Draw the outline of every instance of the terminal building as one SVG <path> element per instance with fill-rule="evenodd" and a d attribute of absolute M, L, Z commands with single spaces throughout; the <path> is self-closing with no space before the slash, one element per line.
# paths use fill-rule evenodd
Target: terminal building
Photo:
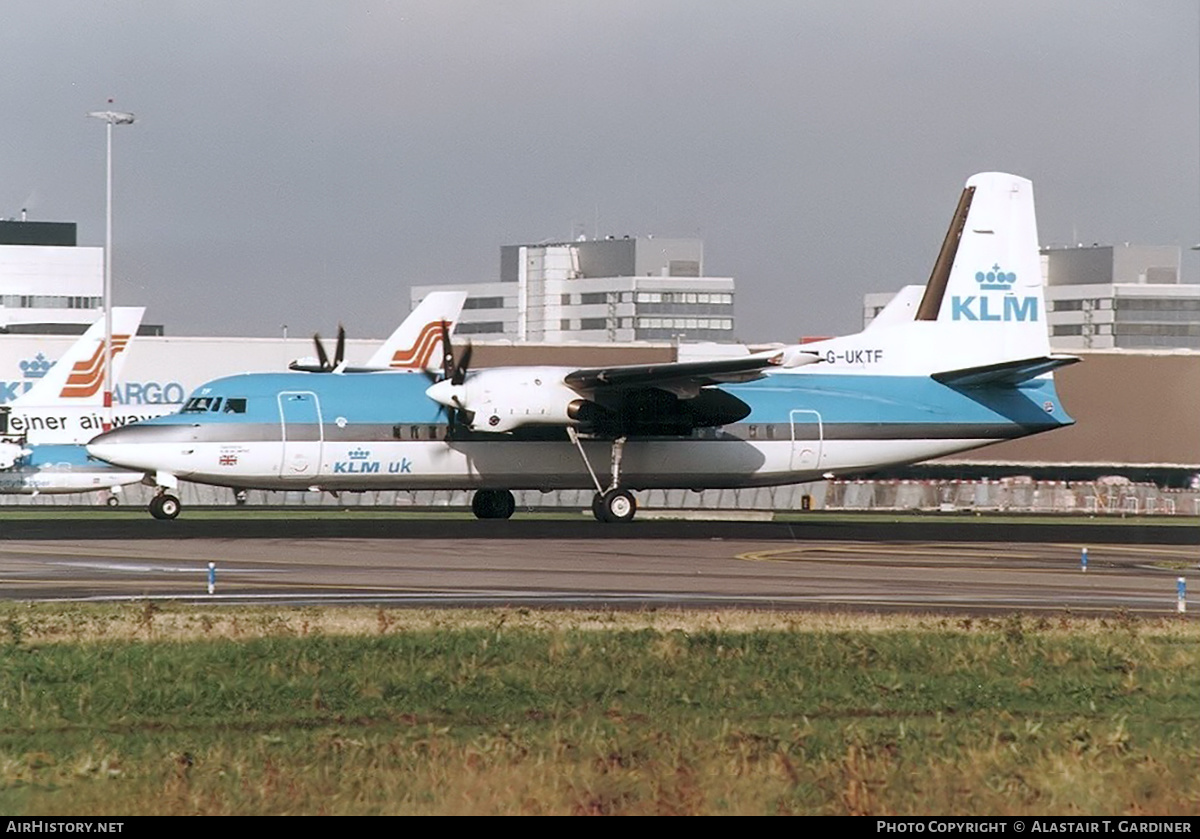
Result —
<path fill-rule="evenodd" d="M 696 239 L 662 238 L 644 236 L 501 246 L 499 281 L 454 286 L 470 293 L 456 333 L 484 338 L 509 338 L 519 342 L 610 342 L 657 341 L 730 343 L 735 341 L 734 279 L 726 277 L 707 277 L 704 272 L 702 240 Z M 414 307 L 431 291 L 447 288 L 441 284 L 412 287 L 411 298 Z"/>

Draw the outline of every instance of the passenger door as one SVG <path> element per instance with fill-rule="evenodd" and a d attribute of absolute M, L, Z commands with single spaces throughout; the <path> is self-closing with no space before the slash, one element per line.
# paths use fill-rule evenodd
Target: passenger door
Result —
<path fill-rule="evenodd" d="M 790 470 L 799 471 L 819 468 L 823 443 L 823 426 L 820 413 L 814 410 L 796 409 L 790 411 L 791 439 L 791 451 Z"/>
<path fill-rule="evenodd" d="M 320 467 L 323 439 L 323 426 L 318 397 L 314 392 L 280 392 L 278 396 L 281 420 L 282 442 L 282 456 L 279 475 L 284 478 L 317 477 Z"/>

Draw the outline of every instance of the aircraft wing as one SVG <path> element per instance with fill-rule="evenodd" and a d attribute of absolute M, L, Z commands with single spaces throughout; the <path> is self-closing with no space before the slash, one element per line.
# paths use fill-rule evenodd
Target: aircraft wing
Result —
<path fill-rule="evenodd" d="M 593 392 L 606 389 L 655 388 L 671 392 L 683 398 L 694 397 L 701 387 L 714 384 L 750 381 L 762 377 L 765 370 L 775 367 L 793 367 L 819 361 L 817 354 L 780 349 L 733 358 L 680 362 L 583 368 L 571 372 L 564 377 L 564 384 L 578 392 Z"/>
<path fill-rule="evenodd" d="M 504 433 L 526 426 L 613 426 L 623 428 L 648 426 L 644 415 L 657 416 L 656 429 L 672 429 L 663 433 L 686 433 L 677 429 L 714 426 L 736 421 L 751 410 L 743 401 L 718 389 L 705 389 L 711 385 L 760 379 L 768 369 L 789 368 L 819 361 L 819 356 L 796 345 L 738 357 L 664 363 L 581 368 L 551 367 L 495 367 L 466 374 L 464 363 L 428 388 L 425 395 L 451 411 L 451 416 L 473 431 Z"/>

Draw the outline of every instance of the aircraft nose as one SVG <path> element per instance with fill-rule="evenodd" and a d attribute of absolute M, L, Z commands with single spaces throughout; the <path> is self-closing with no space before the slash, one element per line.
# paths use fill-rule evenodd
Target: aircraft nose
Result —
<path fill-rule="evenodd" d="M 87 443 L 86 448 L 89 455 L 109 462 L 118 462 L 118 458 L 127 448 L 127 435 L 123 433 L 127 429 L 115 429 L 100 434 Z"/>
<path fill-rule="evenodd" d="M 154 446 L 146 445 L 155 442 L 161 442 L 162 434 L 158 428 L 130 426 L 114 429 L 100 434 L 87 443 L 86 449 L 90 456 L 121 466 L 140 469 L 152 468 L 152 464 L 146 462 L 147 457 L 153 453 Z"/>

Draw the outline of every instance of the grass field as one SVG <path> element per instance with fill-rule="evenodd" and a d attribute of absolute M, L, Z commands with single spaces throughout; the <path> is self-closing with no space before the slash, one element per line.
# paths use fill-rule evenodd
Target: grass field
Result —
<path fill-rule="evenodd" d="M 14 815 L 267 814 L 1200 814 L 1200 791 L 1195 782 L 1200 713 L 1200 624 L 1181 620 L 1038 618 L 979 619 L 746 612 L 406 611 L 402 610 L 48 606 L 0 604 L 0 811 Z"/>

